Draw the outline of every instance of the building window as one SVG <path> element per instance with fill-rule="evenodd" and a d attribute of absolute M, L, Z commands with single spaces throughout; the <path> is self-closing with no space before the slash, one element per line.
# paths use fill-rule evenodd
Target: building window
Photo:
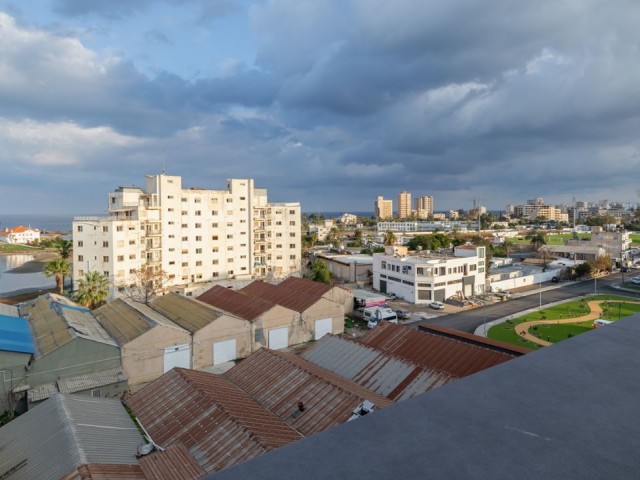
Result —
<path fill-rule="evenodd" d="M 290 226 L 295 226 L 296 224 L 296 222 L 294 221 L 290 221 Z"/>
<path fill-rule="evenodd" d="M 292 215 L 296 214 L 296 211 L 294 210 L 289 210 L 289 214 Z"/>
<path fill-rule="evenodd" d="M 79 247 L 83 247 L 83 241 L 78 241 L 77 246 Z"/>
<path fill-rule="evenodd" d="M 212 274 L 212 278 L 217 278 L 219 275 L 219 273 L 217 272 L 213 272 Z"/>
<path fill-rule="evenodd" d="M 169 220 L 168 225 L 173 225 L 176 223 L 174 221 L 170 221 Z"/>
<path fill-rule="evenodd" d="M 212 265 L 218 265 L 219 263 L 220 262 L 216 259 L 214 260 L 212 260 Z"/>
<path fill-rule="evenodd" d="M 212 223 L 212 228 L 218 228 L 218 223 Z"/>
<path fill-rule="evenodd" d="M 290 244 L 289 247 L 292 248 L 296 248 L 296 244 Z"/>
<path fill-rule="evenodd" d="M 216 216 L 218 215 L 218 211 L 216 210 L 212 210 L 211 213 L 212 216 Z"/>
<path fill-rule="evenodd" d="M 181 224 L 181 228 L 188 228 L 188 224 L 183 224 L 185 223 Z"/>
<path fill-rule="evenodd" d="M 227 239 L 232 239 L 233 237 L 233 235 L 231 234 L 227 234 Z"/>
<path fill-rule="evenodd" d="M 168 208 L 168 212 L 173 212 L 174 210 L 174 208 Z"/>
<path fill-rule="evenodd" d="M 103 245 L 102 243 L 103 248 L 105 248 L 109 247 L 109 242 L 107 241 L 103 241 Z"/>
<path fill-rule="evenodd" d="M 212 241 L 217 241 L 218 239 L 218 235 L 213 235 L 212 237 Z"/>
<path fill-rule="evenodd" d="M 200 236 L 196 236 L 195 239 L 197 241 L 202 241 L 202 237 Z"/>
<path fill-rule="evenodd" d="M 228 246 L 227 249 L 228 251 L 232 251 L 233 250 L 233 246 Z"/>
<path fill-rule="evenodd" d="M 296 255 L 290 255 L 290 260 L 294 260 L 296 259 Z"/>
<path fill-rule="evenodd" d="M 103 256 L 103 260 L 102 258 L 103 263 L 108 263 L 109 261 L 109 257 L 107 256 Z"/>
<path fill-rule="evenodd" d="M 96 388 L 91 390 L 91 397 L 98 398 L 102 397 L 101 396 L 101 390 L 100 388 Z"/>
<path fill-rule="evenodd" d="M 202 248 L 196 248 L 195 253 L 198 254 L 202 254 Z"/>
<path fill-rule="evenodd" d="M 188 262 L 182 262 L 182 267 L 188 267 Z"/>
<path fill-rule="evenodd" d="M 170 260 L 169 265 L 175 265 L 175 261 L 171 261 Z"/>
<path fill-rule="evenodd" d="M 201 198 L 197 197 L 195 198 L 194 199 L 194 203 L 201 203 Z"/>
<path fill-rule="evenodd" d="M 200 228 L 202 227 L 201 223 L 196 223 L 195 226 L 195 228 Z"/>
<path fill-rule="evenodd" d="M 105 233 L 109 231 L 108 226 L 103 226 L 103 232 L 105 232 Z"/>
<path fill-rule="evenodd" d="M 116 228 L 116 231 L 119 232 L 123 232 L 124 228 L 122 225 L 118 225 Z"/>
<path fill-rule="evenodd" d="M 83 269 L 79 269 L 78 271 L 78 275 L 81 276 L 85 275 L 84 274 L 84 270 Z"/>
<path fill-rule="evenodd" d="M 82 232 L 83 231 L 83 227 L 81 226 L 77 226 L 77 230 L 78 232 Z"/>
<path fill-rule="evenodd" d="M 130 260 L 135 260 L 136 258 L 136 254 L 130 254 L 129 257 Z"/>
<path fill-rule="evenodd" d="M 219 251 L 218 247 L 212 247 L 212 253 L 217 253 Z"/>
<path fill-rule="evenodd" d="M 103 271 L 103 276 L 107 278 L 108 278 L 110 274 L 109 275 L 109 271 Z"/>
<path fill-rule="evenodd" d="M 124 255 L 120 255 L 117 257 L 117 261 L 119 262 L 123 262 L 124 260 Z"/>
<path fill-rule="evenodd" d="M 195 212 L 195 216 L 201 216 L 201 212 L 202 211 L 198 210 Z"/>
<path fill-rule="evenodd" d="M 187 211 L 181 211 L 181 215 L 185 216 L 189 214 L 188 213 Z"/>
<path fill-rule="evenodd" d="M 196 264 L 194 265 L 198 266 L 202 266 L 202 261 L 196 261 Z"/>
<path fill-rule="evenodd" d="M 182 241 L 188 241 L 188 236 L 183 236 L 182 239 Z"/>
<path fill-rule="evenodd" d="M 294 232 L 290 232 L 290 237 L 295 237 L 296 235 L 296 233 Z"/>
<path fill-rule="evenodd" d="M 78 255 L 78 261 L 81 262 L 83 261 L 83 255 Z"/>

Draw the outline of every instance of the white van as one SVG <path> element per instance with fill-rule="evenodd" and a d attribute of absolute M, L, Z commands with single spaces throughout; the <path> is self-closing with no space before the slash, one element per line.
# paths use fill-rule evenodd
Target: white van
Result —
<path fill-rule="evenodd" d="M 594 328 L 598 328 L 609 324 L 614 323 L 611 321 L 599 319 L 598 319 L 593 322 L 593 326 Z"/>
<path fill-rule="evenodd" d="M 363 313 L 363 317 L 367 322 L 367 327 L 371 329 L 377 325 L 379 321 L 384 320 L 393 323 L 398 323 L 398 318 L 396 313 L 391 308 L 373 307 L 365 308 Z"/>

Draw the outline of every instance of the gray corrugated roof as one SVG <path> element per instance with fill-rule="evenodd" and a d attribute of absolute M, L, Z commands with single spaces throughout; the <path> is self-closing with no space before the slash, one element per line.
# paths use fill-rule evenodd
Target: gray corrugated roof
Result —
<path fill-rule="evenodd" d="M 58 380 L 57 383 L 60 393 L 69 394 L 78 392 L 126 381 L 128 378 L 122 367 L 119 367 L 65 379 Z"/>
<path fill-rule="evenodd" d="M 38 402 L 49 398 L 57 392 L 56 384 L 51 383 L 49 384 L 45 384 L 38 387 L 33 388 L 28 391 L 28 398 L 29 402 Z"/>
<path fill-rule="evenodd" d="M 0 429 L 0 478 L 9 478 L 13 480 L 57 480 L 77 468 L 82 464 L 138 464 L 135 457 L 137 446 L 144 441 L 136 427 L 119 400 L 57 394 L 14 420 Z"/>
<path fill-rule="evenodd" d="M 192 333 L 197 332 L 225 313 L 211 306 L 197 300 L 185 297 L 175 293 L 170 293 L 163 296 L 155 298 L 151 305 L 152 309 L 158 312 L 166 317 L 176 324 Z"/>
<path fill-rule="evenodd" d="M 436 369 L 428 369 L 369 346 L 357 342 L 332 335 L 326 335 L 301 356 L 305 359 L 353 381 L 379 394 L 394 400 L 402 400 L 444 384 L 452 380 L 451 376 Z"/>

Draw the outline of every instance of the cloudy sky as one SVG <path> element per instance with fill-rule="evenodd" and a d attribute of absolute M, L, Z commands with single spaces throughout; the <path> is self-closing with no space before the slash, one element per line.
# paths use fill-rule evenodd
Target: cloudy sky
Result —
<path fill-rule="evenodd" d="M 107 193 L 120 185 L 141 185 L 145 174 L 160 173 L 164 161 L 167 173 L 183 176 L 186 187 L 224 188 L 226 178 L 251 177 L 268 190 L 271 201 L 300 201 L 304 211 L 370 211 L 376 194 L 395 199 L 401 190 L 434 195 L 436 210 L 470 208 L 474 197 L 493 210 L 540 195 L 550 202 L 570 203 L 572 195 L 582 200 L 638 201 L 640 161 L 640 3 L 636 0 L 428 0 L 0 0 L 0 213 L 100 213 L 106 210 Z"/>

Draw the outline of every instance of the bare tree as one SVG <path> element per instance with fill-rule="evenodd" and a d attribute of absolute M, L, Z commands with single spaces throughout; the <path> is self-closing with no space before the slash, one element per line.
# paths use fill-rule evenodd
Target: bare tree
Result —
<path fill-rule="evenodd" d="M 148 304 L 160 293 L 163 291 L 165 282 L 169 279 L 168 274 L 159 268 L 151 266 L 144 266 L 132 272 L 127 282 L 119 285 L 119 291 L 127 298 L 139 303 Z"/>

